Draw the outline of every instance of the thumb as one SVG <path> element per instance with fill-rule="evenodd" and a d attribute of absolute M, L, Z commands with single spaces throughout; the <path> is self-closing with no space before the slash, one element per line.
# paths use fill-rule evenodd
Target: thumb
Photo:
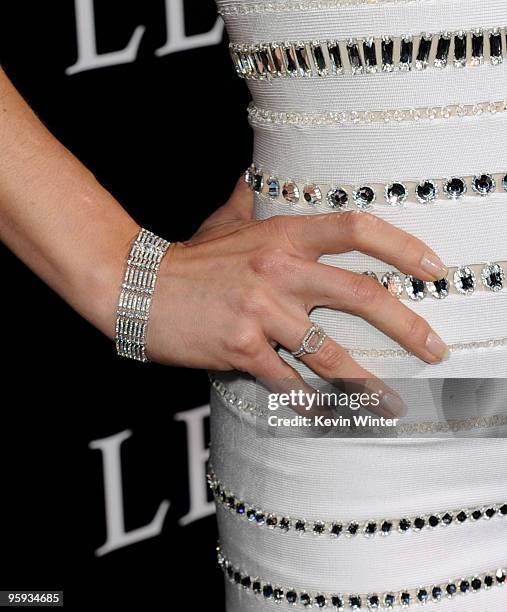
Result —
<path fill-rule="evenodd" d="M 231 220 L 251 220 L 253 217 L 253 210 L 254 200 L 253 193 L 245 181 L 242 175 L 237 181 L 234 189 L 231 195 L 225 204 L 216 212 L 220 214 L 220 221 Z"/>

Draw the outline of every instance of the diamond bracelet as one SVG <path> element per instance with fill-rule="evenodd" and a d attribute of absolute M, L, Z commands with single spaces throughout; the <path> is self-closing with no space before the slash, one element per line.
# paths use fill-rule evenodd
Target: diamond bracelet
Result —
<path fill-rule="evenodd" d="M 161 261 L 171 243 L 145 229 L 141 228 L 131 248 L 123 281 L 117 311 L 115 343 L 116 342 L 117 355 L 143 362 L 148 362 L 149 360 L 146 354 L 146 336 L 152 298 Z"/>

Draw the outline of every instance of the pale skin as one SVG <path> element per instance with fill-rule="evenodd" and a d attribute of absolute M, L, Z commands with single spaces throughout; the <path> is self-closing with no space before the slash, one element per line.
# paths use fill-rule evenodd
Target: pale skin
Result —
<path fill-rule="evenodd" d="M 448 357 L 448 347 L 428 323 L 369 277 L 317 262 L 321 255 L 358 250 L 422 280 L 436 280 L 446 275 L 447 269 L 429 245 L 367 212 L 354 211 L 302 216 L 277 216 L 261 222 L 252 219 L 253 195 L 241 178 L 228 201 L 207 219 L 189 241 L 173 243 L 161 264 L 148 330 L 147 351 L 152 360 L 169 365 L 216 370 L 242 370 L 258 378 L 275 391 L 307 387 L 299 374 L 278 354 L 278 345 L 296 351 L 311 322 L 309 315 L 315 307 L 326 306 L 362 317 L 422 360 L 433 365 Z M 119 288 L 131 243 L 140 227 L 69 151 L 51 135 L 0 70 L 0 239 L 60 296 L 109 338 L 113 339 Z M 404 411 L 398 396 L 351 358 L 344 348 L 328 337 L 318 352 L 301 359 L 318 376 L 327 380 L 368 379 L 367 387 L 383 392 L 385 399 L 376 411 L 383 416 L 398 416 Z"/>

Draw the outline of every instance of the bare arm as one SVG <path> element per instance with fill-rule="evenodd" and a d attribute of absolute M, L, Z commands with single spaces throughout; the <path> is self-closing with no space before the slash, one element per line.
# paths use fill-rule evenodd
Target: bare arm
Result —
<path fill-rule="evenodd" d="M 111 338 L 114 330 L 115 309 L 122 272 L 129 246 L 139 227 L 120 205 L 97 181 L 93 175 L 60 143 L 54 138 L 38 119 L 10 82 L 4 72 L 0 70 L 0 239 L 38 275 L 81 314 Z"/>

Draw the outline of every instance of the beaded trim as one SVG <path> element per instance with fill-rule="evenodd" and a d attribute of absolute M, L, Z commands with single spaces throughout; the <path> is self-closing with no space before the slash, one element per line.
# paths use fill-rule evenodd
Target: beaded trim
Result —
<path fill-rule="evenodd" d="M 507 414 L 498 414 L 494 415 L 473 417 L 468 419 L 451 419 L 443 421 L 428 421 L 416 423 L 409 423 L 397 425 L 394 433 L 396 437 L 400 437 L 404 435 L 417 434 L 457 433 L 463 431 L 470 431 L 476 429 L 482 429 L 502 426 L 507 425 Z M 226 403 L 243 412 L 255 416 L 264 417 L 271 413 L 268 409 L 242 398 L 228 388 L 226 384 L 210 375 L 209 377 L 212 386 L 215 391 Z M 352 431 L 353 426 L 344 428 Z"/>
<path fill-rule="evenodd" d="M 441 68 L 451 65 L 456 67 L 475 66 L 483 64 L 499 65 L 504 62 L 507 45 L 505 28 L 495 27 L 434 34 L 424 33 L 417 35 L 371 37 L 363 39 L 296 41 L 284 41 L 255 44 L 230 44 L 229 49 L 238 77 L 250 79 L 267 79 L 279 77 L 307 77 L 349 74 L 365 74 L 398 70 L 425 69 L 429 66 Z"/>
<path fill-rule="evenodd" d="M 378 205 L 395 207 L 408 203 L 427 205 L 441 199 L 458 200 L 465 196 L 486 196 L 496 193 L 507 193 L 507 173 L 482 173 L 472 176 L 455 176 L 447 178 L 426 178 L 419 181 L 411 180 L 396 180 L 390 183 L 366 182 L 356 185 L 319 183 L 289 178 L 283 179 L 262 171 L 253 164 L 244 173 L 245 181 L 253 191 L 268 198 L 293 205 L 296 204 L 313 208 L 318 207 L 335 210 L 371 209 Z"/>
<path fill-rule="evenodd" d="M 116 347 L 118 355 L 143 362 L 149 362 L 145 349 L 147 327 L 152 299 L 160 263 L 168 248 L 170 243 L 145 229 L 141 229 L 131 248 L 118 305 L 116 325 Z"/>
<path fill-rule="evenodd" d="M 268 125 L 290 125 L 300 127 L 315 127 L 347 124 L 396 123 L 408 121 L 419 121 L 471 117 L 499 113 L 507 111 L 507 100 L 495 102 L 484 102 L 473 104 L 456 104 L 444 106 L 423 107 L 406 109 L 394 109 L 375 111 L 330 111 L 317 113 L 295 112 L 282 112 L 259 108 L 252 101 L 248 107 L 249 120 L 251 124 Z"/>
<path fill-rule="evenodd" d="M 420 0 L 288 0 L 272 2 L 259 1 L 257 2 L 245 2 L 242 0 L 237 1 L 229 0 L 230 1 L 219 2 L 218 14 L 225 16 L 245 15 L 259 13 L 270 13 L 300 11 L 317 10 L 322 10 L 340 7 L 367 5 L 398 4 L 408 4 L 422 1 Z"/>
<path fill-rule="evenodd" d="M 277 603 L 284 602 L 302 608 L 314 607 L 338 610 L 383 609 L 390 609 L 397 607 L 407 608 L 415 604 L 423 604 L 430 601 L 437 602 L 443 599 L 490 589 L 495 586 L 503 586 L 506 582 L 507 569 L 501 568 L 473 576 L 453 579 L 446 582 L 410 589 L 377 593 L 360 594 L 356 593 L 317 593 L 305 590 L 297 590 L 291 587 L 284 587 L 268 582 L 262 578 L 251 576 L 232 564 L 230 560 L 225 556 L 220 546 L 217 546 L 217 559 L 220 566 L 228 578 L 240 588 L 260 598 Z"/>
<path fill-rule="evenodd" d="M 392 519 L 375 519 L 363 521 L 355 520 L 344 521 L 340 520 L 327 521 L 321 520 L 310 520 L 273 513 L 257 507 L 239 498 L 223 485 L 210 467 L 208 474 L 208 484 L 214 496 L 216 502 L 236 516 L 260 527 L 264 527 L 284 533 L 291 531 L 302 535 L 327 536 L 338 540 L 342 535 L 351 538 L 361 534 L 365 537 L 370 539 L 377 535 L 386 536 L 395 533 L 421 532 L 425 529 L 434 529 L 438 527 L 445 527 L 453 524 L 460 525 L 477 522 L 481 519 L 489 520 L 495 517 L 505 517 L 507 513 L 507 502 L 477 507 L 448 510 L 436 513 L 419 514 L 415 516 Z"/>

